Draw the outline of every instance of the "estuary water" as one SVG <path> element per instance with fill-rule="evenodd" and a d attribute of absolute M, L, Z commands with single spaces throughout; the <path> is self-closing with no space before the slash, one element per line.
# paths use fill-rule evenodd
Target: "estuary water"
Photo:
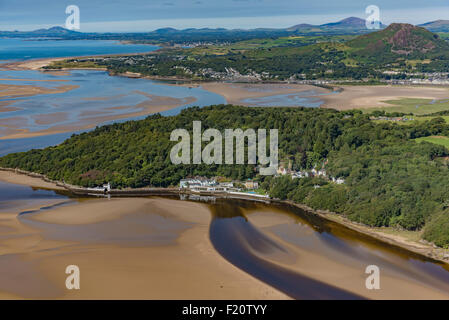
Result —
<path fill-rule="evenodd" d="M 209 227 L 209 237 L 215 249 L 226 259 L 240 269 L 293 298 L 300 299 L 363 299 L 367 298 L 384 299 L 449 298 L 449 274 L 448 267 L 441 263 L 384 243 L 358 233 L 289 205 L 270 203 L 260 203 L 243 200 L 217 199 L 207 204 L 212 218 Z M 99 223 L 70 225 L 36 222 L 27 219 L 27 215 L 38 215 L 42 212 L 52 213 L 53 208 L 97 200 L 74 197 L 70 194 L 0 182 L 0 212 L 17 212 L 21 221 L 30 227 L 42 230 L 44 237 L 56 237 L 62 240 L 84 239 L 82 235 L 89 234 L 95 242 L 94 230 L 101 227 Z M 368 290 L 365 286 L 365 268 L 369 265 L 376 265 L 380 268 L 381 290 Z M 150 229 L 155 217 L 150 214 L 139 214 L 139 232 L 144 236 L 146 227 Z M 113 240 L 117 245 L 142 246 L 141 242 L 130 242 L 128 238 L 121 238 L 117 235 Z M 119 219 L 116 224 L 119 231 L 121 224 Z M 64 229 L 71 230 L 66 234 L 60 232 Z M 28 207 L 38 208 L 27 212 Z M 184 202 L 189 200 L 179 200 L 180 206 Z M 173 197 L 166 200 L 174 201 Z"/>
<path fill-rule="evenodd" d="M 123 44 L 113 41 L 78 40 L 74 41 L 33 39 L 0 39 L 0 85 L 27 86 L 59 91 L 55 93 L 43 93 L 20 96 L 0 95 L 0 156 L 15 152 L 27 151 L 33 148 L 41 148 L 61 143 L 73 134 L 89 130 L 86 126 L 93 121 L 99 125 L 123 121 L 141 119 L 147 117 L 142 113 L 151 114 L 144 108 L 152 108 L 164 115 L 175 115 L 185 108 L 193 106 L 204 106 L 227 103 L 223 96 L 205 90 L 201 87 L 181 86 L 168 82 L 113 76 L 104 71 L 88 70 L 74 70 L 66 72 L 43 72 L 35 70 L 13 70 L 1 69 L 2 62 L 40 58 L 126 53 L 150 52 L 156 50 L 158 46 Z M 272 105 L 318 107 L 322 102 L 314 96 L 314 92 L 283 95 L 270 98 L 261 98 L 256 100 L 258 106 L 274 106 Z M 30 133 L 29 137 L 9 139 L 3 137 L 22 132 Z M 31 137 L 33 133 L 47 131 L 44 136 Z M 156 110 L 169 105 L 162 111 Z"/>
<path fill-rule="evenodd" d="M 247 273 L 294 298 L 307 299 L 330 299 L 389 298 L 395 299 L 432 297 L 447 298 L 449 291 L 449 273 L 446 265 L 383 243 L 289 206 L 269 204 L 257 204 L 246 201 L 219 200 L 209 205 L 211 216 L 209 236 L 214 247 L 226 260 Z M 85 118 L 93 111 L 114 116 L 125 114 L 122 106 L 130 106 L 138 110 L 141 103 L 150 97 L 168 97 L 180 102 L 179 106 L 162 112 L 163 115 L 174 115 L 186 107 L 225 103 L 225 98 L 202 89 L 149 80 L 109 76 L 105 71 L 76 70 L 61 74 L 27 71 L 0 70 L 0 84 L 36 86 L 53 89 L 61 85 L 73 85 L 73 89 L 64 92 L 20 97 L 1 97 L 0 102 L 9 108 L 0 113 L 0 130 L 10 130 L 13 125 L 32 132 L 51 128 L 51 124 L 38 116 L 58 113 L 64 115 L 59 121 L 66 126 Z M 114 42 L 58 41 L 27 41 L 15 39 L 0 39 L 0 59 L 7 60 L 130 52 L 144 52 L 156 49 L 145 46 L 122 45 Z M 16 212 L 26 216 L 28 207 L 51 211 L 55 203 L 69 204 L 75 200 L 70 194 L 0 182 L 0 212 Z M 80 129 L 69 132 L 19 139 L 0 140 L 0 155 L 58 144 Z M 316 107 L 321 103 L 315 98 L 308 101 L 307 96 L 288 95 L 251 101 L 260 104 L 301 105 Z M 365 268 L 369 265 L 378 265 L 381 271 L 381 291 L 368 291 L 365 287 Z M 115 120 L 104 120 L 101 124 L 145 117 L 140 116 Z M 5 228 L 0 230 L 2 238 L 12 230 Z M 41 224 L 40 228 L 57 228 L 57 225 Z"/>
<path fill-rule="evenodd" d="M 147 115 L 131 116 L 126 115 L 143 113 L 146 107 L 145 103 L 160 100 L 158 105 L 178 105 L 160 113 L 164 115 L 174 115 L 184 108 L 192 106 L 202 106 L 225 103 L 225 99 L 221 96 L 199 88 L 192 88 L 156 81 L 115 76 L 110 76 L 106 71 L 84 70 L 75 70 L 61 73 L 45 72 L 34 70 L 15 70 L 1 69 L 1 63 L 39 58 L 146 52 L 157 50 L 158 46 L 125 44 L 115 41 L 78 40 L 74 41 L 23 39 L 0 39 L 0 85 L 27 86 L 55 90 L 62 88 L 58 93 L 42 93 L 29 96 L 12 96 L 4 95 L 0 97 L 0 137 L 19 131 L 32 133 L 51 129 L 56 119 L 58 129 L 64 128 L 67 132 L 46 134 L 42 136 L 0 140 L 0 156 L 15 152 L 26 151 L 35 148 L 42 148 L 60 143 L 72 135 L 89 129 L 78 130 L 76 124 L 86 124 L 94 118 L 98 126 L 114 122 L 143 119 Z"/>

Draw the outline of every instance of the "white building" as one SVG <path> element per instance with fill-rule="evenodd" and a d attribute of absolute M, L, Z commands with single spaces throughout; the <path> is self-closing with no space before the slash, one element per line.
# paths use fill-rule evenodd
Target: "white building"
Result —
<path fill-rule="evenodd" d="M 344 184 L 345 180 L 344 179 L 340 177 L 338 178 L 332 177 L 332 181 L 337 184 Z"/>
<path fill-rule="evenodd" d="M 297 178 L 299 179 L 304 178 L 309 176 L 309 173 L 305 171 L 304 172 L 300 171 L 296 171 L 298 172 L 293 172 L 292 175 L 292 179 L 296 179 Z"/>
<path fill-rule="evenodd" d="M 91 188 L 87 188 L 87 190 L 93 191 L 97 191 L 110 192 L 112 188 L 111 187 L 110 183 L 108 182 L 107 184 L 103 184 L 102 186 Z"/>
<path fill-rule="evenodd" d="M 220 185 L 218 186 L 225 188 L 230 188 L 234 187 L 234 183 L 232 182 L 223 182 L 218 184 Z"/>
<path fill-rule="evenodd" d="M 200 177 L 198 178 L 193 178 L 181 179 L 180 182 L 180 188 L 186 188 L 205 187 L 211 187 L 217 185 L 217 182 L 213 179 L 209 179 Z"/>

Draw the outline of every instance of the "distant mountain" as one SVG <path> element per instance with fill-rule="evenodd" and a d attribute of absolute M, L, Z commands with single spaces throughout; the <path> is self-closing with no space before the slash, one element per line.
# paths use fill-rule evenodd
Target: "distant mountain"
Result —
<path fill-rule="evenodd" d="M 0 36 L 11 37 L 58 37 L 58 38 L 62 37 L 66 38 L 67 37 L 72 37 L 72 38 L 83 34 L 77 31 L 69 30 L 59 26 L 55 26 L 47 29 L 39 29 L 32 31 L 0 31 Z"/>
<path fill-rule="evenodd" d="M 435 21 L 425 23 L 418 26 L 423 27 L 433 32 L 449 32 L 449 20 L 437 20 Z"/>
<path fill-rule="evenodd" d="M 365 20 L 357 17 L 350 17 L 337 22 L 328 23 L 320 25 L 303 24 L 299 24 L 286 29 L 286 30 L 299 32 L 304 31 L 312 31 L 312 30 L 316 32 L 321 31 L 321 32 L 350 31 L 369 32 L 374 30 L 367 29 Z M 381 23 L 380 23 L 381 28 L 387 27 Z"/>
<path fill-rule="evenodd" d="M 184 39 L 184 35 L 190 35 L 188 41 L 210 41 L 217 40 L 234 41 L 265 37 L 279 37 L 293 35 L 314 35 L 337 34 L 361 34 L 374 31 L 366 29 L 365 20 L 355 17 L 350 17 L 337 22 L 319 25 L 305 24 L 299 24 L 289 28 L 261 28 L 251 29 L 197 28 L 190 28 L 181 30 L 169 27 L 163 28 L 148 32 L 120 33 L 86 33 L 69 30 L 62 27 L 54 27 L 46 29 L 39 29 L 32 31 L 0 31 L 0 37 L 18 37 L 22 38 L 33 37 L 52 37 L 64 39 L 88 39 L 147 40 L 170 41 L 179 41 Z"/>
<path fill-rule="evenodd" d="M 163 34 L 169 33 L 178 32 L 178 30 L 174 28 L 166 27 L 168 28 L 161 28 L 154 31 L 153 31 L 154 33 Z"/>
<path fill-rule="evenodd" d="M 0 37 L 31 38 L 43 37 L 73 40 L 78 39 L 115 40 L 134 40 L 148 43 L 163 42 L 169 43 L 192 42 L 202 41 L 209 42 L 232 42 L 260 38 L 274 38 L 295 35 L 359 35 L 372 33 L 377 30 L 371 30 L 366 28 L 365 20 L 357 17 L 350 17 L 340 21 L 318 25 L 307 24 L 303 23 L 287 28 L 278 28 L 234 29 L 214 28 L 190 28 L 182 30 L 169 27 L 147 32 L 121 33 L 87 33 L 69 30 L 62 27 L 54 27 L 46 29 L 40 29 L 32 31 L 0 31 Z M 422 27 L 434 32 L 449 32 L 449 20 L 438 20 L 423 24 Z M 366 44 L 373 48 L 373 44 L 367 42 Z M 381 24 L 381 29 L 386 29 L 385 25 Z M 406 34 L 409 31 L 403 30 Z"/>
<path fill-rule="evenodd" d="M 332 23 L 329 23 L 321 25 L 321 27 L 338 28 L 366 28 L 366 21 L 363 19 L 356 17 L 350 17 L 340 21 Z"/>
<path fill-rule="evenodd" d="M 57 35 L 61 36 L 64 35 L 68 35 L 79 34 L 80 32 L 69 30 L 65 28 L 57 26 L 46 29 L 38 29 L 31 32 L 34 33 L 41 35 Z"/>
<path fill-rule="evenodd" d="M 422 27 L 414 26 L 410 24 L 393 23 L 383 30 L 376 32 L 360 36 L 353 40 L 346 42 L 348 46 L 359 51 L 362 54 L 374 56 L 385 59 L 387 55 L 404 55 L 411 56 L 415 55 L 422 56 L 423 54 L 438 53 L 449 50 L 449 44 L 439 38 L 439 36 Z"/>
<path fill-rule="evenodd" d="M 319 26 L 308 24 L 300 24 L 293 26 L 286 29 L 288 31 L 295 31 L 302 30 L 306 29 L 319 28 Z"/>

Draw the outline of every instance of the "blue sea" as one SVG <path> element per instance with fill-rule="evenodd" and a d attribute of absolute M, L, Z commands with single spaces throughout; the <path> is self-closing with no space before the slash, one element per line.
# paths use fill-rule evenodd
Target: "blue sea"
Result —
<path fill-rule="evenodd" d="M 125 53 L 139 53 L 153 51 L 160 48 L 152 45 L 130 44 L 123 44 L 118 41 L 88 40 L 58 40 L 2 38 L 0 41 L 0 60 L 14 61 L 40 58 L 61 57 L 81 56 L 88 55 L 116 54 Z"/>

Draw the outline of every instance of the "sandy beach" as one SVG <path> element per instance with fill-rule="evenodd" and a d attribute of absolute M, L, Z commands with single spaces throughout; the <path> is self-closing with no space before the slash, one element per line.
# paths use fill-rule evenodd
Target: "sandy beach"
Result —
<path fill-rule="evenodd" d="M 284 299 L 288 297 L 238 269 L 221 257 L 213 248 L 208 238 L 208 226 L 211 216 L 207 206 L 203 204 L 164 199 L 127 198 L 121 199 L 81 199 L 72 204 L 18 217 L 16 212 L 3 212 L 0 221 L 0 270 L 8 270 L 7 274 L 0 272 L 0 299 L 24 298 L 87 299 Z M 65 288 L 65 267 L 74 264 L 80 268 L 82 289 L 70 291 Z"/>
<path fill-rule="evenodd" d="M 45 211 L 33 203 L 25 209 L 22 202 L 19 212 L 10 207 L 0 217 L 0 269 L 10 270 L 7 275 L 0 273 L 0 298 L 119 299 L 288 299 L 286 295 L 254 278 L 227 261 L 214 249 L 209 238 L 209 226 L 212 216 L 208 204 L 159 198 L 134 198 L 56 200 L 45 204 Z M 345 259 L 335 253 L 340 251 L 315 238 L 302 219 L 292 213 L 270 206 L 256 204 L 242 211 L 248 219 L 273 244 L 261 251 L 242 238 L 242 245 L 261 261 L 265 261 L 323 283 L 343 289 L 366 298 L 377 299 L 449 299 L 447 286 L 426 275 L 417 275 L 403 267 L 407 260 L 388 253 L 388 248 L 377 260 L 358 261 L 363 256 L 354 251 Z M 388 268 L 383 270 L 381 291 L 368 291 L 364 286 L 364 263 L 387 263 Z M 49 189 L 61 189 L 55 185 L 36 178 L 10 172 L 0 171 L 0 181 Z M 69 291 L 64 288 L 65 275 L 63 271 L 68 264 L 75 264 L 80 267 L 82 275 L 82 289 L 78 291 Z M 365 246 L 372 247 L 373 252 L 379 251 L 379 246 L 363 242 Z M 354 239 L 342 231 L 335 230 L 343 238 Z M 10 281 L 11 273 L 16 277 L 21 281 Z M 17 216 L 22 211 L 34 211 L 25 215 Z M 302 246 L 296 243 L 302 239 L 307 240 Z"/>
<path fill-rule="evenodd" d="M 423 256 L 426 256 L 432 259 L 438 260 L 448 265 L 448 259 L 444 258 L 445 254 L 449 254 L 448 250 L 441 248 L 436 248 L 431 245 L 415 241 L 394 233 L 389 233 L 389 228 L 375 228 L 362 225 L 355 223 L 336 213 L 320 210 L 314 210 L 304 205 L 291 202 L 292 201 L 286 201 L 284 202 L 319 216 L 322 218 L 356 231 L 362 234 L 368 235 L 382 242 L 395 246 L 400 247 Z M 18 173 L 7 170 L 0 170 L 0 181 L 39 188 L 53 190 L 67 190 L 53 182 L 49 182 L 37 177 L 32 177 L 22 173 Z"/>
<path fill-rule="evenodd" d="M 384 101 L 393 100 L 399 100 L 403 98 L 413 98 L 437 100 L 449 98 L 449 88 L 446 87 L 428 86 L 339 86 L 334 89 L 343 89 L 331 94 L 331 90 L 311 85 L 291 84 L 261 84 L 221 83 L 216 82 L 214 83 L 205 83 L 201 85 L 204 89 L 221 95 L 225 97 L 228 103 L 240 105 L 254 106 L 257 104 L 245 102 L 246 99 L 250 99 L 289 94 L 295 94 L 312 91 L 316 92 L 316 96 L 310 96 L 308 97 L 323 100 L 322 108 L 330 108 L 341 110 L 375 108 L 392 106 Z"/>
<path fill-rule="evenodd" d="M 37 70 L 42 68 L 48 65 L 53 62 L 68 59 L 68 58 L 63 57 L 65 58 L 52 58 L 32 59 L 24 61 L 6 63 L 1 65 L 1 68 L 5 69 L 14 70 Z"/>
<path fill-rule="evenodd" d="M 212 214 L 207 204 L 159 198 L 136 198 L 82 199 L 60 200 L 45 204 L 45 210 L 30 201 L 30 207 L 24 207 L 23 201 L 15 212 L 10 206 L 2 215 L 0 221 L 0 268 L 15 268 L 13 274 L 25 280 L 12 283 L 0 275 L 0 298 L 127 299 L 186 299 L 287 299 L 285 295 L 245 273 L 225 260 L 211 245 L 209 237 L 209 225 Z M 347 290 L 355 294 L 372 299 L 449 299 L 447 285 L 425 275 L 418 276 L 404 266 L 408 258 L 389 254 L 390 248 L 387 244 L 398 245 L 397 241 L 401 240 L 404 248 L 412 246 L 403 239 L 392 239 L 383 238 L 373 230 L 357 229 L 364 234 L 369 234 L 382 241 L 384 250 L 379 261 L 368 259 L 366 263 L 388 263 L 389 267 L 382 272 L 382 291 L 367 291 L 364 286 L 363 257 L 355 251 L 343 260 L 338 254 L 338 247 L 329 246 L 314 237 L 312 231 L 302 225 L 307 223 L 293 213 L 270 206 L 256 204 L 248 209 L 241 209 L 250 222 L 262 232 L 272 244 L 263 250 L 241 238 L 242 246 L 259 259 L 329 285 Z M 63 286 L 65 275 L 60 272 L 67 264 L 78 264 L 82 270 L 87 270 L 87 286 L 76 292 L 66 290 Z M 40 179 L 10 172 L 0 171 L 0 181 L 42 188 L 58 190 L 62 188 Z M 359 242 L 343 230 L 334 230 L 341 238 Z M 361 242 L 376 252 L 380 245 Z M 323 217 L 334 221 L 339 225 L 349 225 L 327 215 Z M 18 213 L 23 211 L 35 211 L 19 217 Z M 303 245 L 296 245 L 302 239 L 307 240 Z M 111 277 L 117 279 L 110 285 Z"/>
<path fill-rule="evenodd" d="M 253 106 L 253 103 L 248 103 L 243 100 L 247 99 L 258 98 L 287 94 L 292 94 L 310 91 L 314 91 L 317 95 L 331 92 L 327 89 L 310 85 L 274 83 L 231 83 L 211 82 L 201 84 L 201 87 L 206 90 L 222 95 L 226 99 L 228 104 L 244 105 Z"/>
<path fill-rule="evenodd" d="M 54 190 L 67 190 L 64 188 L 59 186 L 55 183 L 45 181 L 40 178 L 31 177 L 27 175 L 23 174 L 16 173 L 11 171 L 0 170 L 0 181 L 15 184 L 33 187 L 38 188 Z"/>
<path fill-rule="evenodd" d="M 445 87 L 429 86 L 339 86 L 344 90 L 337 94 L 333 94 L 319 97 L 324 101 L 323 108 L 331 108 L 339 110 L 360 109 L 385 107 L 392 106 L 384 101 L 397 100 L 404 98 L 435 99 L 436 100 L 449 98 L 449 88 Z"/>
<path fill-rule="evenodd" d="M 53 88 L 47 88 L 38 86 L 26 85 L 18 85 L 4 84 L 0 84 L 0 98 L 9 98 L 28 97 L 40 94 L 53 94 L 65 92 L 78 88 L 80 86 L 74 85 L 63 85 Z"/>
<path fill-rule="evenodd" d="M 103 57 L 107 57 L 120 56 L 127 55 L 127 56 L 153 53 L 156 51 L 149 51 L 147 52 L 143 52 L 135 53 L 137 52 L 125 53 L 106 54 L 94 55 L 77 56 L 63 57 L 39 58 L 26 60 L 26 61 L 11 62 L 2 64 L 0 68 L 12 70 L 38 70 L 49 65 L 53 62 L 61 61 L 71 59 L 75 59 L 97 57 L 95 58 Z M 57 72 L 55 73 L 63 72 L 70 69 L 59 69 L 57 70 L 49 70 L 45 72 L 52 72 L 50 73 Z M 107 70 L 104 68 L 93 68 L 96 70 Z M 79 68 L 82 69 L 93 69 L 91 68 Z"/>

